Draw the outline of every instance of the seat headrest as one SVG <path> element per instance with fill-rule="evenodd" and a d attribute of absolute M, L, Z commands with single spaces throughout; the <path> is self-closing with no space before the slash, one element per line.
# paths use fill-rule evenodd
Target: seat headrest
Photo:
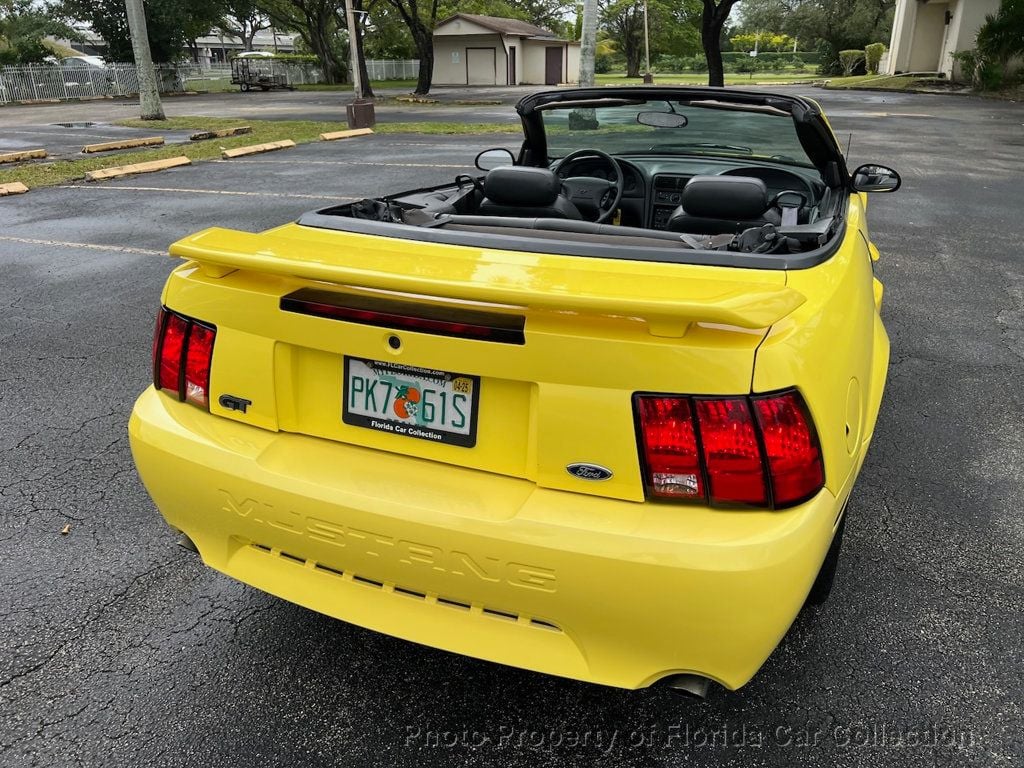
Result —
<path fill-rule="evenodd" d="M 757 219 L 765 213 L 769 206 L 767 187 L 761 179 L 737 176 L 693 176 L 682 191 L 682 206 L 687 215 L 708 218 L 743 220 Z"/>
<path fill-rule="evenodd" d="M 561 182 L 550 169 L 520 166 L 509 166 L 491 169 L 484 178 L 484 195 L 495 204 L 517 206 L 549 206 L 557 199 L 561 186 Z"/>

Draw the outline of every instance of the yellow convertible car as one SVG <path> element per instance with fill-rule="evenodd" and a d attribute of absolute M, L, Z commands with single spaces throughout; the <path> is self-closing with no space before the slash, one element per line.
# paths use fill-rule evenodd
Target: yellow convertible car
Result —
<path fill-rule="evenodd" d="M 889 343 L 879 315 L 883 287 L 872 275 L 878 252 L 868 236 L 865 193 L 898 188 L 897 172 L 878 164 L 851 171 L 819 106 L 804 98 L 733 90 L 650 88 L 562 89 L 528 95 L 517 106 L 525 134 L 520 151 L 487 150 L 476 159 L 480 172 L 438 186 L 332 207 L 258 234 L 212 228 L 174 243 L 171 254 L 184 260 L 167 279 L 154 338 L 153 383 L 138 399 L 128 428 L 140 478 L 167 521 L 210 567 L 273 595 L 348 622 L 434 647 L 540 672 L 631 689 L 660 683 L 702 696 L 712 681 L 734 690 L 755 675 L 805 604 L 823 602 L 833 582 L 849 497 L 872 437 L 886 378 Z"/>

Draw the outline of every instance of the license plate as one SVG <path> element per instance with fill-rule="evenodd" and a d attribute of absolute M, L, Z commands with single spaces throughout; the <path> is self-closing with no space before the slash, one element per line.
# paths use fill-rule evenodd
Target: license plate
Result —
<path fill-rule="evenodd" d="M 476 442 L 477 417 L 480 381 L 478 376 L 408 366 L 386 361 L 377 361 L 345 356 L 342 418 L 344 423 L 394 434 L 465 447 L 473 447 Z"/>

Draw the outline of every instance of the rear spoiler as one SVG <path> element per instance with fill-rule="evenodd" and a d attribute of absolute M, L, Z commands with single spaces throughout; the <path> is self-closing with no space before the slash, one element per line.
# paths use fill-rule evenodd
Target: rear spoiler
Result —
<path fill-rule="evenodd" d="M 218 228 L 207 229 L 171 245 L 170 255 L 199 263 L 209 277 L 218 277 L 239 270 L 417 295 L 553 311 L 643 318 L 655 336 L 681 337 L 690 323 L 701 322 L 751 329 L 766 329 L 806 302 L 804 295 L 784 285 L 785 272 L 608 260 L 441 245 L 288 225 L 263 233 L 253 234 Z M 721 272 L 721 278 L 696 277 L 695 273 Z"/>

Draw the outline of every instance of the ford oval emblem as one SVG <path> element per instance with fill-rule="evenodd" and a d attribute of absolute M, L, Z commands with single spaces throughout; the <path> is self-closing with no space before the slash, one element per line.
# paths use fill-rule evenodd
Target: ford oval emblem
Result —
<path fill-rule="evenodd" d="M 610 479 L 614 474 L 611 470 L 602 466 L 590 463 L 577 462 L 577 463 L 568 464 L 566 468 L 569 474 L 579 479 L 595 481 L 602 481 Z"/>

